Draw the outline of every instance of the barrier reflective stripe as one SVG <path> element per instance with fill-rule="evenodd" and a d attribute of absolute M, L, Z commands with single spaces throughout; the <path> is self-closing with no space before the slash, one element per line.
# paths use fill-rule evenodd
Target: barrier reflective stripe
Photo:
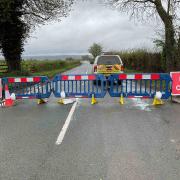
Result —
<path fill-rule="evenodd" d="M 147 80 L 159 80 L 160 79 L 160 75 L 158 74 L 120 74 L 119 76 L 119 80 L 127 80 L 125 79 L 134 80 L 132 79 L 137 80 L 144 80 L 142 79 Z"/>
<path fill-rule="evenodd" d="M 10 93 L 15 93 L 17 99 L 38 99 L 49 98 L 51 94 L 51 83 L 47 77 L 43 76 L 38 76 L 36 77 L 28 77 L 12 78 L 14 77 L 3 78 L 4 85 L 5 83 L 7 86 L 8 84 Z"/>
<path fill-rule="evenodd" d="M 128 97 L 130 98 L 134 97 L 147 98 L 154 98 L 155 95 L 158 90 L 162 93 L 162 99 L 168 99 L 171 95 L 171 78 L 169 74 L 160 74 L 156 73 L 150 74 L 142 74 L 138 73 L 136 74 L 120 74 L 112 75 L 109 77 L 110 87 L 109 92 L 110 96 L 115 97 L 120 97 L 122 94 L 124 97 Z M 121 85 L 118 84 L 118 81 L 121 81 Z"/>
<path fill-rule="evenodd" d="M 41 81 L 41 77 L 31 77 L 29 78 L 8 78 L 8 83 L 17 83 L 15 82 L 23 83 L 32 82 L 36 82 L 37 83 Z"/>
<path fill-rule="evenodd" d="M 102 75 L 97 75 L 91 74 L 93 75 L 57 75 L 53 80 L 53 92 L 56 98 L 57 97 L 61 97 L 61 93 L 64 92 L 65 92 L 66 97 L 72 97 L 87 98 L 91 98 L 93 94 L 96 98 L 102 98 L 105 96 L 106 92 L 106 78 Z"/>
<path fill-rule="evenodd" d="M 96 76 L 94 75 L 62 75 L 61 78 L 61 80 L 65 81 L 68 80 L 96 80 Z"/>

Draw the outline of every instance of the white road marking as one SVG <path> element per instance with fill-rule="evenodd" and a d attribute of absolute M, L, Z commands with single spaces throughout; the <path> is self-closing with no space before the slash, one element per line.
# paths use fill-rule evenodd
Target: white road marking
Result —
<path fill-rule="evenodd" d="M 169 140 L 173 143 L 177 142 L 173 139 Z"/>
<path fill-rule="evenodd" d="M 57 145 L 61 145 L 61 144 L 63 141 L 64 137 L 66 133 L 70 123 L 73 115 L 75 111 L 76 107 L 78 103 L 77 100 L 73 105 L 66 120 L 64 125 L 57 139 L 56 144 Z"/>

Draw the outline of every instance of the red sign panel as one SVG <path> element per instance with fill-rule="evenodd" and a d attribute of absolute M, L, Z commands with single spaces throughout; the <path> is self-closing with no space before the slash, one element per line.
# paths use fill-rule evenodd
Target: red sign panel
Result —
<path fill-rule="evenodd" d="M 171 72 L 171 77 L 173 82 L 172 83 L 172 95 L 176 95 L 174 96 L 179 95 L 180 95 L 180 72 Z"/>

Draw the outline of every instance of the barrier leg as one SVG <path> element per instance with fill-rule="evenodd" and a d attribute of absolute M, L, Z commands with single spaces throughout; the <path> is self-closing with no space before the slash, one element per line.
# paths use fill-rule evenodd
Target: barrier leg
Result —
<path fill-rule="evenodd" d="M 162 98 L 162 93 L 160 92 L 156 92 L 153 102 L 153 105 L 163 105 L 164 104 L 161 98 Z"/>
<path fill-rule="evenodd" d="M 123 105 L 124 103 L 124 99 L 123 94 L 121 94 L 120 99 L 120 104 Z"/>
<path fill-rule="evenodd" d="M 38 105 L 47 103 L 47 101 L 43 99 L 38 99 L 37 103 Z"/>
<path fill-rule="evenodd" d="M 64 99 L 62 98 L 57 102 L 60 104 L 61 104 L 65 105 L 74 103 L 76 100 L 75 98 L 68 99 Z"/>
<path fill-rule="evenodd" d="M 163 105 L 164 103 L 160 98 L 159 100 L 156 96 L 153 101 L 153 104 L 154 106 L 159 105 Z"/>
<path fill-rule="evenodd" d="M 61 92 L 61 97 L 59 101 L 57 102 L 60 104 L 65 104 L 64 98 L 65 100 L 66 96 L 66 95 L 64 91 Z"/>
<path fill-rule="evenodd" d="M 97 103 L 97 101 L 93 93 L 92 95 L 91 104 L 93 105 Z"/>
<path fill-rule="evenodd" d="M 64 104 L 64 99 L 62 98 L 57 102 L 60 104 Z"/>
<path fill-rule="evenodd" d="M 5 100 L 1 101 L 0 102 L 0 107 L 4 107 L 5 105 Z"/>

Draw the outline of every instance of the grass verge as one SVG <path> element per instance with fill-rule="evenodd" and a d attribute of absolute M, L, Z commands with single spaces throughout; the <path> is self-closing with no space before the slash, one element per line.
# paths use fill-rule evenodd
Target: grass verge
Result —
<path fill-rule="evenodd" d="M 142 73 L 142 71 L 135 70 L 129 69 L 125 69 L 125 71 L 123 72 L 128 73 Z"/>
<path fill-rule="evenodd" d="M 25 76 L 23 77 L 30 76 L 47 76 L 50 78 L 54 77 L 57 74 L 62 73 L 66 71 L 76 67 L 80 65 L 81 64 L 79 60 L 64 61 L 60 60 L 52 61 L 48 60 L 40 61 L 36 60 L 32 60 L 30 61 L 22 61 L 22 71 L 16 71 L 8 73 L 0 73 L 0 77 L 16 77 Z"/>
<path fill-rule="evenodd" d="M 45 71 L 32 73 L 33 76 L 48 76 L 50 78 L 54 77 L 56 74 L 62 73 L 69 70 L 74 68 L 80 65 L 80 63 L 75 63 L 77 64 L 70 64 L 66 66 L 59 69 Z"/>

